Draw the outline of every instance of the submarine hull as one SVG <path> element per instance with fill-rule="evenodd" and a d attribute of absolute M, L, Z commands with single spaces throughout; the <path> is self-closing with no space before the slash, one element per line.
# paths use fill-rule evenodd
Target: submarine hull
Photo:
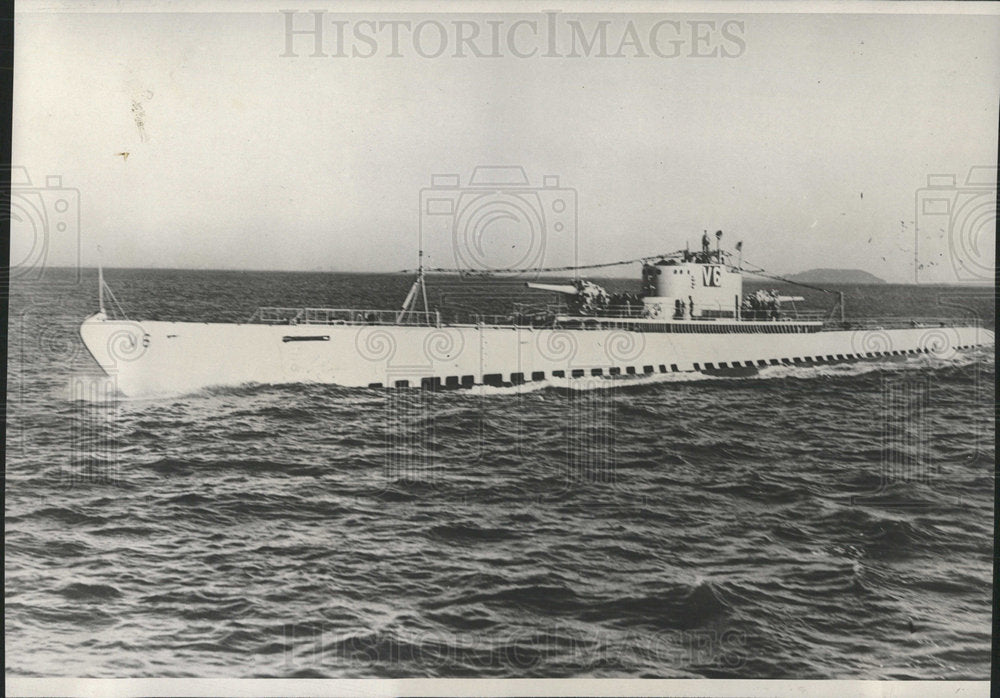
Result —
<path fill-rule="evenodd" d="M 513 385 L 556 378 L 624 377 L 662 373 L 698 372 L 713 375 L 751 375 L 762 367 L 778 365 L 802 366 L 922 354 L 947 359 L 964 350 L 994 343 L 993 332 L 974 326 L 798 330 L 772 323 L 776 329 L 790 331 L 712 333 L 684 331 L 683 323 L 640 330 L 617 327 L 585 329 L 482 325 L 453 325 L 441 326 L 301 324 L 289 325 L 112 320 L 99 313 L 84 320 L 80 332 L 83 343 L 120 392 L 128 396 L 187 393 L 205 388 L 260 384 L 322 383 L 351 387 L 424 388 L 467 388 L 479 385 Z"/>

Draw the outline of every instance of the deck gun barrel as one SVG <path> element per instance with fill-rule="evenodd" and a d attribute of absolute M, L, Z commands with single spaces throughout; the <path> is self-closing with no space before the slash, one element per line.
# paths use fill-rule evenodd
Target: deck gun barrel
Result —
<path fill-rule="evenodd" d="M 545 284 L 529 282 L 525 282 L 528 288 L 570 295 L 574 295 L 578 293 L 578 290 L 576 286 L 568 284 Z"/>

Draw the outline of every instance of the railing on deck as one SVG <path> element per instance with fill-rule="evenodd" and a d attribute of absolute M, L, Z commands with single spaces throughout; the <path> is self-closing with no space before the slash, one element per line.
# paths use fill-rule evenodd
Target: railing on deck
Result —
<path fill-rule="evenodd" d="M 247 322 L 253 323 L 290 325 L 306 324 L 319 325 L 399 325 L 440 327 L 443 323 L 440 312 L 385 310 L 346 308 L 311 308 L 259 307 Z M 960 326 L 982 327 L 982 321 L 977 317 L 954 318 L 930 317 L 880 317 L 830 321 L 823 311 L 800 311 L 792 316 L 766 317 L 719 318 L 687 320 L 692 324 L 708 326 L 717 324 L 730 326 L 745 323 L 771 323 L 775 324 L 824 321 L 823 329 L 866 330 Z M 562 305 L 548 306 L 516 306 L 515 312 L 507 314 L 488 314 L 469 312 L 449 313 L 448 322 L 454 324 L 501 326 L 523 326 L 539 328 L 556 326 L 556 317 L 566 318 L 567 308 Z M 572 316 L 573 320 L 578 322 L 616 320 L 626 323 L 630 320 L 643 320 L 643 316 L 627 313 L 603 312 L 598 315 Z M 662 320 L 677 320 L 682 318 L 666 317 Z M 610 323 L 601 322 L 605 327 Z"/>
<path fill-rule="evenodd" d="M 440 314 L 436 312 L 387 310 L 348 308 L 309 308 L 259 307 L 248 321 L 252 323 L 296 325 L 301 324 L 339 325 L 392 325 L 441 326 Z"/>
<path fill-rule="evenodd" d="M 826 322 L 824 328 L 831 329 L 868 330 L 894 329 L 948 327 L 982 327 L 982 320 L 977 317 L 897 317 L 848 318 L 844 321 L 839 320 Z"/>
<path fill-rule="evenodd" d="M 824 321 L 828 319 L 830 315 L 829 311 L 817 310 L 794 310 L 787 310 L 772 311 L 762 310 L 745 310 L 741 312 L 740 320 L 749 321 L 767 321 L 771 320 L 780 321 Z"/>

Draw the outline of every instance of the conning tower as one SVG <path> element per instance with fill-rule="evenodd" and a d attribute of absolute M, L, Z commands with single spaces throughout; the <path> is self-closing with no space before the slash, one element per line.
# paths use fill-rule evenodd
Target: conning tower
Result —
<path fill-rule="evenodd" d="M 742 275 L 740 269 L 727 262 L 728 253 L 724 252 L 719 245 L 722 234 L 719 230 L 716 234 L 716 250 L 710 249 L 707 232 L 703 235 L 701 252 L 684 251 L 680 257 L 671 257 L 645 263 L 642 270 L 642 293 L 645 309 L 649 317 L 669 319 L 720 318 L 739 318 L 742 295 Z"/>

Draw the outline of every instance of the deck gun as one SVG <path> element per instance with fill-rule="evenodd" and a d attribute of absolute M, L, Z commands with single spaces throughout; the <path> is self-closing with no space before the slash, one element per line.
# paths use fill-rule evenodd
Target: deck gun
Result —
<path fill-rule="evenodd" d="M 567 295 L 567 306 L 572 314 L 585 315 L 595 315 L 606 311 L 611 303 L 611 298 L 605 289 L 598 285 L 585 280 L 578 280 L 570 284 L 545 284 L 526 282 L 528 288 L 553 292 Z"/>

